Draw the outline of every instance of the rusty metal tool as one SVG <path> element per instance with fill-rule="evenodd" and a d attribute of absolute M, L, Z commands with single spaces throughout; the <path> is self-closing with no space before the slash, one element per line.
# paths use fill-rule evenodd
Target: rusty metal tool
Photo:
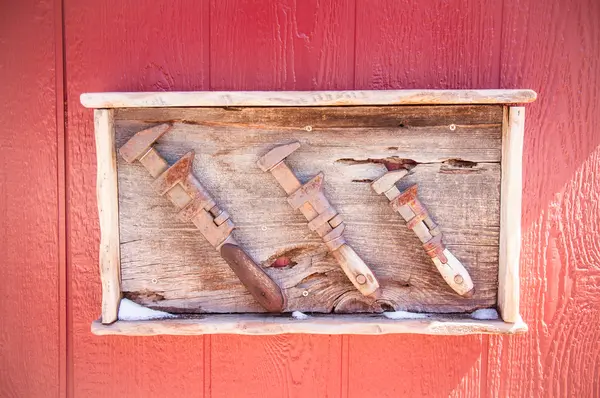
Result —
<path fill-rule="evenodd" d="M 390 201 L 392 208 L 400 214 L 407 223 L 407 225 L 420 239 L 426 252 L 431 258 L 436 267 L 446 282 L 455 292 L 464 297 L 472 297 L 474 290 L 473 283 L 468 272 L 458 259 L 446 248 L 443 242 L 443 236 L 438 225 L 432 219 L 426 207 L 422 204 L 417 195 L 417 184 L 413 185 L 402 192 L 394 184 L 409 173 L 405 170 L 395 170 L 386 173 L 371 184 L 372 189 L 378 194 L 384 194 Z"/>
<path fill-rule="evenodd" d="M 171 128 L 171 124 L 161 124 L 137 133 L 119 149 L 120 154 L 127 162 L 131 163 L 137 160 L 144 166 L 155 179 L 153 187 L 159 194 L 167 196 L 174 205 L 180 209 L 178 216 L 183 221 L 191 221 L 212 246 L 216 248 L 254 298 L 269 312 L 281 312 L 285 306 L 285 299 L 280 288 L 240 247 L 232 235 L 234 225 L 227 212 L 219 207 L 209 194 L 192 173 L 192 165 L 195 153 L 190 151 L 170 167 L 167 162 L 152 145 Z"/>
<path fill-rule="evenodd" d="M 286 164 L 284 159 L 300 147 L 300 142 L 293 143 L 277 146 L 259 159 L 257 164 L 264 172 L 268 171 L 272 174 L 288 195 L 288 203 L 295 209 L 299 209 L 309 222 L 308 226 L 310 230 L 317 232 L 354 286 L 364 295 L 379 298 L 381 290 L 375 275 L 353 249 L 347 245 L 343 236 L 345 225 L 342 218 L 330 204 L 323 192 L 324 174 L 320 173 L 310 181 L 302 185 L 293 172 Z"/>

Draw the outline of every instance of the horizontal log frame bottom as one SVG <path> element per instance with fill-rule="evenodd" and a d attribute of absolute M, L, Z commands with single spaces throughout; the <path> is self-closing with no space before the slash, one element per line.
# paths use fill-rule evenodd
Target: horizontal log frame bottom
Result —
<path fill-rule="evenodd" d="M 289 315 L 235 314 L 213 314 L 195 318 L 165 319 L 134 321 L 118 321 L 110 325 L 104 325 L 99 320 L 92 323 L 91 330 L 94 335 L 127 335 L 131 336 L 176 335 L 228 334 L 251 335 L 272 335 L 293 333 L 298 334 L 352 334 L 375 335 L 404 333 L 438 335 L 503 334 L 521 334 L 527 332 L 527 325 L 520 319 L 515 323 L 508 323 L 501 320 L 477 320 L 464 316 L 443 316 L 435 314 L 423 319 L 403 319 L 397 320 L 389 319 L 382 315 L 309 315 L 307 319 L 296 319 Z"/>

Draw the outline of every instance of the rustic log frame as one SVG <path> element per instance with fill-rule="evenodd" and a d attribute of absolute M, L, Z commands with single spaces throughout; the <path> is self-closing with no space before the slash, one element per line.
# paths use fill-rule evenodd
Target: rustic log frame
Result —
<path fill-rule="evenodd" d="M 99 252 L 99 266 L 102 285 L 102 323 L 109 324 L 117 320 L 119 305 L 121 297 L 121 285 L 119 223 L 117 171 L 115 138 L 114 113 L 113 109 L 95 109 L 94 117 L 97 163 L 97 201 L 101 236 Z"/>
<path fill-rule="evenodd" d="M 217 334 L 221 333 L 259 335 L 291 333 L 340 334 L 373 334 L 406 333 L 457 335 L 486 333 L 497 334 L 525 333 L 528 328 L 519 315 L 519 262 L 521 229 L 522 151 L 524 127 L 524 107 L 506 105 L 534 102 L 537 94 L 530 90 L 392 90 L 386 91 L 278 92 L 187 92 L 153 93 L 85 93 L 80 96 L 83 106 L 95 109 L 94 114 L 98 169 L 97 180 L 97 191 L 101 236 L 99 264 L 102 287 L 102 319 L 92 323 L 92 332 L 98 335 Z M 498 306 L 502 320 L 474 320 L 465 316 L 451 317 L 440 314 L 429 314 L 426 319 L 410 319 L 392 320 L 380 315 L 321 315 L 302 320 L 264 314 L 206 315 L 197 318 L 141 321 L 117 321 L 119 303 L 121 298 L 120 277 L 119 231 L 115 133 L 112 108 L 137 107 L 264 106 L 412 105 L 487 104 L 505 104 L 502 128 L 501 209 Z"/>
<path fill-rule="evenodd" d="M 521 212 L 522 190 L 522 156 L 525 114 L 525 107 L 505 107 L 503 117 L 502 132 L 501 191 L 499 273 L 498 306 L 503 320 L 507 322 L 517 322 L 520 317 L 519 312 L 519 267 L 521 240 Z"/>

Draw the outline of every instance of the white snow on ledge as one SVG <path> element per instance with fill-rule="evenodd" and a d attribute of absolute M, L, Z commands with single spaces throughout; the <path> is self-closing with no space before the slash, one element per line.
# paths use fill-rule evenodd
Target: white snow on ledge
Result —
<path fill-rule="evenodd" d="M 176 318 L 176 315 L 161 311 L 151 309 L 138 304 L 128 299 L 123 298 L 120 303 L 118 315 L 118 320 L 129 321 L 149 320 L 158 319 Z M 409 312 L 407 311 L 395 311 L 393 312 L 384 312 L 383 314 L 386 318 L 394 320 L 411 319 L 425 319 L 430 318 L 433 314 Z M 477 320 L 497 320 L 500 318 L 498 313 L 494 308 L 478 309 L 467 316 Z M 297 320 L 308 320 L 310 316 L 300 311 L 292 311 L 291 317 Z"/>
<path fill-rule="evenodd" d="M 420 313 L 416 313 L 405 311 L 396 311 L 392 312 L 384 312 L 383 314 L 386 318 L 391 319 L 397 320 L 402 319 L 420 319 L 427 318 L 430 316 L 427 314 Z"/>
<path fill-rule="evenodd" d="M 294 311 L 292 312 L 292 316 L 294 319 L 301 320 L 305 320 L 309 318 L 309 316 L 308 315 L 303 313 L 303 312 L 298 311 Z"/>
<path fill-rule="evenodd" d="M 432 314 L 421 313 L 417 313 L 405 311 L 397 311 L 393 312 L 384 312 L 383 314 L 386 318 L 395 320 L 406 319 L 420 319 L 429 318 Z M 499 319 L 499 315 L 497 311 L 491 308 L 485 309 L 479 309 L 468 315 L 473 319 L 480 320 L 495 320 Z"/>
<path fill-rule="evenodd" d="M 475 311 L 471 314 L 471 318 L 479 320 L 495 320 L 499 319 L 499 315 L 497 311 L 496 310 L 491 308 L 486 308 L 488 309 L 479 309 Z"/>
<path fill-rule="evenodd" d="M 128 299 L 124 298 L 120 302 L 118 316 L 119 320 L 131 321 L 156 319 L 173 318 L 177 316 L 166 312 L 154 310 L 143 306 L 136 303 Z"/>

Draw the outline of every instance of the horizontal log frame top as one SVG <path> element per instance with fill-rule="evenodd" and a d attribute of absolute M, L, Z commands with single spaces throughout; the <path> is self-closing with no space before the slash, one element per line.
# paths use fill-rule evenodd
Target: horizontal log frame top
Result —
<path fill-rule="evenodd" d="M 534 102 L 538 94 L 531 90 L 496 90 L 398 90 L 322 91 L 280 91 L 196 92 L 125 92 L 83 93 L 80 97 L 81 103 L 88 108 L 165 107 L 272 106 L 346 106 L 369 105 L 442 105 L 465 104 L 520 104 Z"/>
<path fill-rule="evenodd" d="M 411 333 L 456 335 L 486 333 L 524 333 L 527 329 L 519 314 L 519 274 L 522 155 L 525 112 L 523 107 L 505 106 L 533 102 L 537 94 L 530 90 L 392 90 L 381 91 L 293 92 L 180 92 L 158 93 L 85 93 L 81 95 L 82 105 L 91 108 L 218 106 L 310 106 L 375 105 L 504 104 L 502 138 L 499 282 L 498 307 L 503 321 L 476 321 L 466 318 L 450 318 L 437 314 L 431 314 L 425 319 L 411 319 L 389 320 L 380 315 L 355 315 L 349 318 L 346 327 L 339 327 L 344 316 L 334 315 L 291 321 L 289 317 L 262 314 L 234 315 L 206 315 L 180 323 L 173 320 L 160 320 L 133 322 L 116 320 L 120 299 L 120 262 L 119 243 L 118 216 L 115 222 L 115 211 L 118 215 L 118 196 L 116 186 L 115 149 L 106 146 L 114 141 L 115 132 L 110 109 L 105 118 L 96 110 L 95 127 L 96 141 L 102 150 L 98 153 L 97 198 L 101 230 L 100 274 L 102 283 L 102 321 L 92 323 L 92 332 L 99 335 L 110 334 L 139 335 L 168 334 L 210 334 L 227 333 L 250 334 L 311 333 L 381 334 L 394 333 Z M 339 322 L 332 318 L 340 316 Z"/>

